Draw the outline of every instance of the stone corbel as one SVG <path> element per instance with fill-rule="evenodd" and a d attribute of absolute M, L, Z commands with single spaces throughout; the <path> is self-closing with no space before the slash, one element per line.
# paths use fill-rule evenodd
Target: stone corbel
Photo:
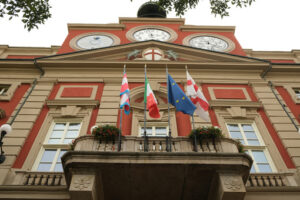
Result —
<path fill-rule="evenodd" d="M 243 200 L 245 196 L 246 192 L 245 185 L 243 180 L 242 175 L 232 172 L 220 172 L 216 174 L 216 175 L 213 182 L 214 186 L 213 187 L 211 187 L 215 189 L 210 192 L 208 200 L 209 199 L 224 200 L 233 200 L 231 199 L 238 200 Z M 216 192 L 211 192 L 214 191 Z"/>
<path fill-rule="evenodd" d="M 69 189 L 69 190 L 71 197 L 72 200 L 83 200 L 81 199 L 90 200 L 96 200 L 98 195 L 97 193 L 96 186 L 96 175 L 94 174 L 73 174 L 72 177 L 71 183 Z M 104 198 L 99 198 L 102 199 Z"/>
<path fill-rule="evenodd" d="M 6 117 L 6 116 L 5 109 L 4 111 L 1 107 L 0 109 L 0 119 L 2 119 Z"/>

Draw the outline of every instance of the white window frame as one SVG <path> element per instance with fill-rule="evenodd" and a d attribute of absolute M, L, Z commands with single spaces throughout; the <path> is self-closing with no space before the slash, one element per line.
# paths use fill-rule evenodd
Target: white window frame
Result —
<path fill-rule="evenodd" d="M 2 85 L 1 83 L 0 88 L 0 96 L 2 96 L 6 95 L 8 90 L 9 90 L 10 85 Z"/>
<path fill-rule="evenodd" d="M 67 133 L 68 128 L 71 122 L 72 123 L 80 123 L 80 127 L 78 131 L 79 135 L 82 127 L 82 120 L 77 119 L 67 120 L 62 120 L 58 119 L 54 121 L 53 121 L 48 131 L 44 141 L 36 159 L 34 164 L 32 168 L 32 171 L 38 171 L 38 167 L 44 154 L 45 150 L 56 150 L 56 153 L 52 162 L 52 164 L 49 171 L 46 172 L 54 172 L 55 166 L 57 163 L 58 156 L 59 156 L 61 151 L 64 150 L 68 150 L 70 145 L 71 144 L 49 144 L 47 143 L 50 138 L 55 125 L 55 124 L 60 123 L 66 123 L 67 125 L 64 131 L 64 133 L 61 139 L 62 140 L 64 139 Z"/>
<path fill-rule="evenodd" d="M 300 88 L 293 88 L 293 90 L 295 94 L 297 99 L 300 99 Z"/>
<path fill-rule="evenodd" d="M 265 144 L 257 127 L 255 123 L 253 121 L 252 123 L 246 122 L 227 122 L 226 125 L 227 130 L 230 137 L 231 137 L 228 125 L 233 124 L 239 125 L 238 126 L 244 141 L 245 142 L 244 147 L 245 151 L 248 151 L 249 153 L 249 154 L 253 160 L 253 166 L 255 170 L 255 173 L 265 173 L 263 172 L 259 172 L 259 169 L 253 155 L 252 151 L 263 151 L 263 153 L 264 153 L 272 171 L 270 172 L 273 173 L 277 172 L 277 170 L 271 157 L 266 145 Z M 243 129 L 242 126 L 242 124 L 249 125 L 251 125 L 254 130 L 260 144 L 259 146 L 248 145 L 248 142 Z"/>
<path fill-rule="evenodd" d="M 167 123 L 147 123 L 146 126 L 146 128 L 152 127 L 152 135 L 146 135 L 149 137 L 164 137 L 168 136 L 169 130 L 169 125 L 168 127 Z M 156 133 L 156 127 L 166 127 L 166 136 L 157 136 Z M 143 123 L 140 123 L 139 126 L 139 136 L 142 137 L 144 136 L 144 132 L 142 130 L 144 127 Z"/>

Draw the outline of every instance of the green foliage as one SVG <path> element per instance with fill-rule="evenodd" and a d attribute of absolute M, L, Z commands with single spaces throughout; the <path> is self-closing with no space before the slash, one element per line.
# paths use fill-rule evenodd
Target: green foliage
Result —
<path fill-rule="evenodd" d="M 195 129 L 192 130 L 189 136 L 192 140 L 196 135 L 197 139 L 197 140 L 201 141 L 205 139 L 215 139 L 222 138 L 224 137 L 220 128 L 212 126 L 206 127 L 207 126 Z"/>
<path fill-rule="evenodd" d="M 208 0 L 210 1 L 210 5 L 211 13 L 215 15 L 215 16 L 219 15 L 223 18 L 225 16 L 229 16 L 229 12 L 228 12 L 231 7 L 230 6 L 240 7 L 241 8 L 249 6 L 251 6 L 252 2 L 255 2 L 255 0 Z M 182 16 L 189 9 L 195 8 L 198 4 L 200 0 L 157 0 L 158 5 L 162 6 L 167 12 L 173 10 L 174 10 L 177 16 Z"/>
<path fill-rule="evenodd" d="M 120 131 L 117 127 L 109 125 L 105 125 L 103 126 L 99 126 L 95 128 L 93 128 L 92 133 L 94 135 L 101 141 L 103 140 L 108 141 L 115 141 L 115 138 L 120 135 Z"/>
<path fill-rule="evenodd" d="M 245 153 L 244 146 L 239 140 L 235 140 L 237 141 L 237 145 L 239 153 Z"/>
<path fill-rule="evenodd" d="M 14 17 L 19 17 L 17 16 L 22 15 L 22 21 L 24 24 L 24 28 L 25 28 L 29 31 L 33 29 L 34 28 L 38 28 L 39 23 L 40 24 L 44 24 L 46 20 L 50 18 L 51 17 L 50 10 L 51 6 L 49 4 L 49 0 L 0 0 L 0 17 L 2 17 L 9 16 L 9 20 L 10 20 Z"/>

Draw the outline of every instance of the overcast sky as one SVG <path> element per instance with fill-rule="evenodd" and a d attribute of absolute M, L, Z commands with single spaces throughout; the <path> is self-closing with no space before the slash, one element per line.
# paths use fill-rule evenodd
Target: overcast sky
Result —
<path fill-rule="evenodd" d="M 230 11 L 230 17 L 226 17 L 222 19 L 211 14 L 209 6 L 209 0 L 200 0 L 197 8 L 190 10 L 182 17 L 186 19 L 186 24 L 195 25 L 223 25 L 236 26 L 236 30 L 235 34 L 243 48 L 258 50 L 265 50 L 288 51 L 295 49 L 300 49 L 300 0 L 256 0 L 251 7 L 242 9 L 233 7 Z M 133 3 L 128 0 L 50 0 L 52 17 L 44 25 L 40 25 L 39 29 L 35 29 L 30 32 L 25 30 L 19 18 L 14 19 L 10 21 L 6 18 L 0 18 L 0 45 L 21 46 L 49 47 L 52 45 L 61 45 L 67 35 L 67 23 L 96 23 L 100 24 L 111 23 L 118 23 L 118 17 L 136 17 L 137 11 L 141 4 L 148 0 L 133 0 Z M 169 13 L 167 17 L 176 17 L 174 13 Z"/>

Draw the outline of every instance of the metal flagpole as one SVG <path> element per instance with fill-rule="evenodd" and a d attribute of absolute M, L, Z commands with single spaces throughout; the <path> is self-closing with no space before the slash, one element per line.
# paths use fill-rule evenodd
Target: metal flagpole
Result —
<path fill-rule="evenodd" d="M 146 101 L 148 100 L 144 99 L 144 152 L 148 152 L 148 138 L 146 132 L 146 117 L 147 109 L 146 105 L 147 107 Z M 146 80 L 147 76 L 146 67 L 146 63 L 144 68 L 145 78 L 145 91 L 144 91 L 145 93 L 147 89 Z M 147 94 L 148 93 L 144 94 L 144 98 L 147 98 Z"/>
<path fill-rule="evenodd" d="M 198 152 L 197 143 L 197 138 L 195 134 L 194 137 L 194 151 L 197 152 Z M 192 119 L 192 128 L 194 131 L 195 127 L 194 118 L 194 114 L 193 112 Z M 186 72 L 188 72 L 187 65 L 185 65 Z"/>
<path fill-rule="evenodd" d="M 168 68 L 166 64 L 166 72 L 167 88 L 167 92 L 168 90 L 167 94 L 168 110 L 168 119 L 169 133 L 167 137 L 166 138 L 166 150 L 167 152 L 171 152 L 172 151 L 171 138 L 171 133 L 170 118 L 170 112 L 169 97 L 169 87 L 168 72 Z"/>
<path fill-rule="evenodd" d="M 119 140 L 118 147 L 118 151 L 121 151 L 122 135 L 122 121 L 123 109 L 121 109 L 120 116 L 120 127 L 119 125 L 120 129 L 120 132 L 118 140 Z M 123 76 L 125 74 L 126 70 L 126 64 L 124 64 Z M 124 108 L 125 110 L 125 107 Z"/>

